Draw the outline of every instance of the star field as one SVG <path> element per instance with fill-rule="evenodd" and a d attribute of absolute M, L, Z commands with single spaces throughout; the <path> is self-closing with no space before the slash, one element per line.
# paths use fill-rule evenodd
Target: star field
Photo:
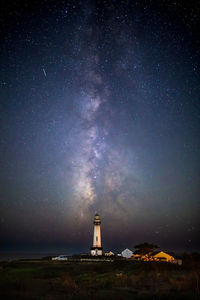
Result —
<path fill-rule="evenodd" d="M 193 0 L 190 4 L 183 1 L 35 1 L 28 3 L 24 1 L 2 2 L 0 20 L 1 24 L 0 85 L 1 112 L 0 165 L 1 182 L 0 211 L 2 245 L 4 250 L 47 250 L 88 251 L 92 241 L 92 222 L 95 211 L 100 214 L 102 221 L 102 242 L 105 249 L 123 249 L 145 241 L 157 244 L 164 249 L 183 251 L 199 251 L 199 193 L 200 141 L 199 137 L 200 123 L 199 32 L 199 4 Z"/>

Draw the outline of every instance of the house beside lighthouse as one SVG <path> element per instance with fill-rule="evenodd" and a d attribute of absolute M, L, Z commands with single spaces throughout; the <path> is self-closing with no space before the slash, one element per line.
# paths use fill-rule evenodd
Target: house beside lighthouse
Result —
<path fill-rule="evenodd" d="M 103 249 L 101 243 L 101 229 L 100 227 L 101 223 L 100 216 L 96 213 L 95 215 L 93 224 L 94 224 L 93 242 L 93 246 L 91 248 L 91 255 L 94 256 L 101 256 L 102 254 Z"/>

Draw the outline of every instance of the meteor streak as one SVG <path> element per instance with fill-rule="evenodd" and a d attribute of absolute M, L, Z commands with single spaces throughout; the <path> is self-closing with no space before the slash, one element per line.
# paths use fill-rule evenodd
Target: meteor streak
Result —
<path fill-rule="evenodd" d="M 43 70 L 44 75 L 46 78 L 46 72 L 44 68 L 42 68 Z"/>

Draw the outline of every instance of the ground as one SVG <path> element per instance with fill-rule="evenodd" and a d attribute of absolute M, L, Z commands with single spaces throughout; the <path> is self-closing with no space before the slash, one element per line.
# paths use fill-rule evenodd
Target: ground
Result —
<path fill-rule="evenodd" d="M 73 299 L 71 300 L 80 299 L 93 299 L 97 300 L 102 299 L 117 299 L 124 300 L 128 299 L 143 300 L 151 299 L 154 300 L 164 300 L 168 299 L 173 300 L 200 299 L 199 289 L 198 285 L 200 268 L 197 264 L 191 265 L 186 264 L 182 266 L 173 265 L 168 263 L 154 262 L 143 262 L 123 261 L 90 263 L 70 262 L 59 262 L 48 260 L 24 260 L 12 262 L 0 262 L 0 299 Z"/>

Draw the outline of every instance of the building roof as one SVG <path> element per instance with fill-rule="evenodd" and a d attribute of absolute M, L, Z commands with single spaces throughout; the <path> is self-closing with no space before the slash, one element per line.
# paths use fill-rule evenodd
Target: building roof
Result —
<path fill-rule="evenodd" d="M 154 251 L 156 252 L 151 252 L 150 255 L 153 256 L 160 254 L 172 256 L 171 254 L 163 251 Z"/>
<path fill-rule="evenodd" d="M 154 253 L 150 255 L 158 258 L 160 258 L 173 259 L 175 258 L 171 255 L 165 252 L 161 251 L 156 253 Z"/>

